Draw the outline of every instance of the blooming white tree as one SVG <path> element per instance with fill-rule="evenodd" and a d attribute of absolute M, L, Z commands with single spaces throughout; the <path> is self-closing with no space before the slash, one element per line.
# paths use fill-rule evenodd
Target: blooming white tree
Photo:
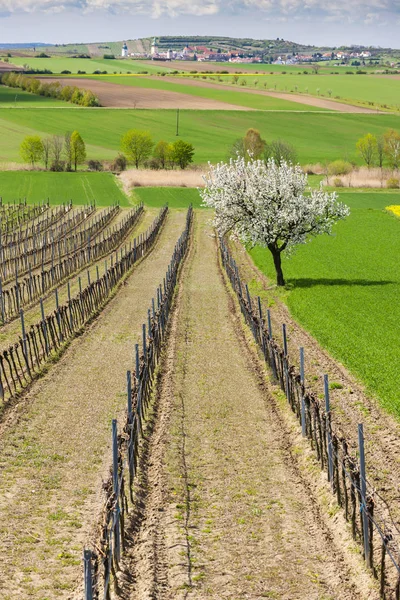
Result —
<path fill-rule="evenodd" d="M 349 215 L 349 207 L 337 201 L 337 194 L 324 191 L 322 187 L 310 190 L 307 185 L 307 176 L 300 167 L 283 162 L 279 165 L 271 158 L 266 164 L 260 160 L 245 161 L 241 156 L 227 163 L 220 163 L 215 166 L 211 165 L 209 172 L 205 177 L 205 188 L 199 191 L 205 205 L 215 208 L 216 214 L 214 223 L 221 236 L 230 233 L 238 237 L 245 244 L 267 246 L 273 257 L 279 287 L 285 285 L 281 262 L 282 252 L 290 253 L 296 245 L 305 243 L 318 234 L 330 233 L 335 222 Z"/>

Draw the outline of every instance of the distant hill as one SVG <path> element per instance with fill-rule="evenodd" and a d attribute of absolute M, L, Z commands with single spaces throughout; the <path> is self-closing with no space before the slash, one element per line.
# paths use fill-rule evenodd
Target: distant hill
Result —
<path fill-rule="evenodd" d="M 204 47 L 215 52 L 236 52 L 245 54 L 264 55 L 271 55 L 275 56 L 284 54 L 328 52 L 334 49 L 357 51 L 362 49 L 377 53 L 391 53 L 392 49 L 386 49 L 361 46 L 342 47 L 319 47 L 302 44 L 280 38 L 267 40 L 247 38 L 233 38 L 222 36 L 159 36 L 156 41 L 161 51 L 170 48 L 174 50 L 182 50 L 185 46 L 196 47 Z M 110 42 L 83 43 L 46 45 L 42 43 L 16 44 L 0 44 L 0 49 L 14 50 L 21 55 L 32 56 L 33 47 L 52 55 L 71 56 L 83 54 L 98 57 L 108 54 L 120 56 L 123 43 L 127 43 L 129 53 L 149 53 L 153 37 L 132 40 L 123 40 Z"/>

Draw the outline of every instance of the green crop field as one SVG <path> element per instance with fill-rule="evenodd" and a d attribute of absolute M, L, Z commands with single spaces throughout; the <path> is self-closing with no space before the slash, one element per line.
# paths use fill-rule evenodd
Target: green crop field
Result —
<path fill-rule="evenodd" d="M 74 205 L 82 205 L 94 200 L 98 206 L 109 206 L 118 201 L 121 206 L 129 206 L 129 201 L 118 185 L 114 176 L 110 173 L 87 173 L 83 172 L 73 173 L 59 173 L 32 171 L 0 171 L 0 196 L 5 203 L 26 198 L 28 203 L 34 203 L 49 199 L 51 204 L 58 204 L 72 200 Z"/>
<path fill-rule="evenodd" d="M 23 90 L 14 88 L 9 88 L 3 85 L 0 85 L 0 108 L 18 108 L 22 107 L 26 108 L 35 107 L 60 107 L 64 106 L 67 107 L 71 105 L 63 101 L 29 93 Z"/>
<path fill-rule="evenodd" d="M 293 257 L 284 259 L 283 266 L 290 290 L 287 295 L 286 300 L 294 317 L 326 348 L 365 383 L 369 391 L 377 395 L 385 408 L 400 417 L 400 399 L 398 391 L 400 387 L 400 347 L 398 337 L 398 325 L 400 321 L 400 306 L 398 300 L 400 296 L 400 219 L 384 211 L 385 205 L 400 204 L 399 193 L 362 192 L 357 193 L 343 192 L 339 198 L 351 207 L 351 217 L 337 225 L 333 236 L 320 236 L 309 244 L 300 247 Z M 250 252 L 256 265 L 270 277 L 274 276 L 273 266 L 268 250 L 257 248 Z"/>
<path fill-rule="evenodd" d="M 365 75 L 327 74 L 323 72 L 317 75 L 311 74 L 294 74 L 289 72 L 285 74 L 278 74 L 240 75 L 239 82 L 245 80 L 247 85 L 243 88 L 284 92 L 301 93 L 328 98 L 337 99 L 342 101 L 370 106 L 370 104 L 381 107 L 385 106 L 400 110 L 400 101 L 399 97 L 400 81 L 394 77 L 378 75 Z M 238 84 L 232 84 L 232 75 L 221 75 L 222 82 L 236 88 Z M 218 85 L 214 79 L 210 80 L 210 74 L 207 81 L 211 84 Z"/>
<path fill-rule="evenodd" d="M 142 187 L 140 188 L 135 188 L 133 196 L 138 201 L 142 201 L 145 205 L 153 207 L 161 207 L 167 203 L 172 208 L 188 208 L 191 203 L 194 208 L 203 208 L 201 199 L 198 190 L 195 188 L 169 187 Z"/>
<path fill-rule="evenodd" d="M 277 98 L 232 90 L 222 89 L 218 89 L 218 86 L 202 87 L 187 85 L 183 82 L 177 83 L 166 81 L 161 77 L 158 79 L 150 79 L 145 77 L 125 76 L 93 76 L 94 79 L 105 81 L 115 84 L 143 88 L 158 90 L 163 90 L 191 95 L 197 97 L 205 98 L 254 109 L 259 110 L 319 111 L 324 110 L 317 107 L 312 107 L 306 104 L 294 103 L 289 100 L 284 100 Z M 85 83 L 85 87 L 90 87 L 90 83 Z"/>
<path fill-rule="evenodd" d="M 9 61 L 18 66 L 28 65 L 32 69 L 42 70 L 47 69 L 51 71 L 55 74 L 60 74 L 63 70 L 68 70 L 72 73 L 76 74 L 78 70 L 91 74 L 96 70 L 105 71 L 111 74 L 115 72 L 120 73 L 125 73 L 129 72 L 134 73 L 139 73 L 144 72 L 155 73 L 165 69 L 161 69 L 156 62 L 155 66 L 139 63 L 138 61 L 127 59 L 122 60 L 114 59 L 104 59 L 96 58 L 92 59 L 59 57 L 44 58 L 26 57 L 14 57 Z M 167 70 L 173 70 L 168 68 Z"/>
<path fill-rule="evenodd" d="M 346 157 L 353 159 L 360 164 L 362 160 L 356 154 L 355 143 L 364 133 L 382 134 L 388 127 L 399 128 L 399 118 L 392 115 L 344 114 L 330 112 L 322 113 L 302 113 L 290 112 L 274 113 L 254 111 L 200 111 L 180 110 L 180 137 L 195 145 L 195 163 L 207 163 L 225 159 L 234 141 L 250 127 L 258 128 L 266 140 L 280 138 L 291 142 L 297 150 L 301 164 L 320 162 Z M 88 158 L 113 159 L 119 150 L 121 136 L 130 128 L 149 130 L 155 141 L 162 139 L 172 141 L 176 139 L 176 110 L 141 110 L 85 109 L 68 107 L 61 109 L 0 109 L 0 162 L 21 161 L 18 149 L 24 136 L 34 133 L 42 135 L 55 134 L 63 135 L 66 131 L 79 130 L 87 145 Z"/>

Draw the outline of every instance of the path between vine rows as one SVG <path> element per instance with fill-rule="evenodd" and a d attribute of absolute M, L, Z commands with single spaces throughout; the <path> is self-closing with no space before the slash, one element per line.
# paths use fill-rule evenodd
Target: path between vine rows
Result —
<path fill-rule="evenodd" d="M 82 549 L 100 510 L 101 480 L 110 465 L 111 419 L 124 412 L 126 399 L 126 371 L 133 368 L 133 349 L 140 336 L 141 324 L 145 321 L 148 307 L 158 285 L 164 276 L 176 242 L 184 227 L 185 211 L 175 211 L 169 215 L 155 247 L 148 257 L 138 265 L 117 294 L 83 336 L 75 340 L 58 363 L 52 366 L 46 376 L 34 384 L 26 398 L 22 400 L 3 426 L 0 448 L 0 467 L 2 475 L 0 482 L 0 552 L 2 559 L 0 586 L 2 600 L 46 599 L 51 600 L 67 598 L 82 584 Z"/>
<path fill-rule="evenodd" d="M 379 596 L 361 565 L 360 557 L 351 545 L 346 546 L 346 532 L 339 518 L 331 519 L 321 506 L 316 487 L 310 482 L 315 475 L 306 474 L 298 455 L 306 451 L 299 439 L 285 403 L 271 386 L 245 330 L 218 263 L 215 239 L 206 214 L 197 212 L 195 224 L 195 237 L 183 271 L 155 405 L 154 429 L 151 434 L 146 468 L 142 472 L 141 487 L 136 490 L 141 503 L 133 518 L 133 543 L 123 562 L 124 599 L 135 600 L 231 599 L 332 600 L 375 599 Z"/>

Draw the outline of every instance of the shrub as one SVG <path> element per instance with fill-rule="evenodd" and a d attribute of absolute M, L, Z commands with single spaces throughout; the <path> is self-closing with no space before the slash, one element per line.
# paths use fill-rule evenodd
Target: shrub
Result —
<path fill-rule="evenodd" d="M 390 189 L 395 189 L 399 188 L 400 184 L 400 182 L 398 178 L 392 177 L 393 178 L 389 178 L 386 183 L 386 187 Z"/>
<path fill-rule="evenodd" d="M 110 60 L 115 59 L 115 55 L 113 54 L 104 54 L 103 57 L 103 59 L 107 59 Z"/>
<path fill-rule="evenodd" d="M 67 70 L 63 70 L 62 72 L 61 70 L 61 74 L 71 74 L 71 71 Z"/>
<path fill-rule="evenodd" d="M 86 71 L 84 71 L 78 70 L 77 73 L 80 74 L 86 74 Z"/>
<path fill-rule="evenodd" d="M 103 169 L 103 164 L 98 160 L 89 160 L 88 163 L 88 169 L 91 171 L 102 171 Z"/>
<path fill-rule="evenodd" d="M 118 154 L 118 155 L 114 160 L 111 166 L 111 170 L 114 171 L 121 172 L 126 170 L 127 164 L 127 158 L 122 154 Z"/>
<path fill-rule="evenodd" d="M 161 167 L 160 162 L 157 158 L 153 157 L 144 162 L 144 167 L 147 169 L 155 170 L 159 170 Z"/>
<path fill-rule="evenodd" d="M 61 172 L 65 170 L 65 161 L 60 160 L 56 160 L 51 163 L 50 168 L 49 170 L 53 172 Z"/>
<path fill-rule="evenodd" d="M 342 179 L 338 177 L 336 177 L 333 182 L 334 187 L 344 187 L 344 184 Z"/>
<path fill-rule="evenodd" d="M 348 162 L 343 160 L 338 160 L 334 161 L 328 165 L 328 174 L 331 175 L 344 175 L 348 174 L 352 171 L 352 167 L 351 163 Z"/>

